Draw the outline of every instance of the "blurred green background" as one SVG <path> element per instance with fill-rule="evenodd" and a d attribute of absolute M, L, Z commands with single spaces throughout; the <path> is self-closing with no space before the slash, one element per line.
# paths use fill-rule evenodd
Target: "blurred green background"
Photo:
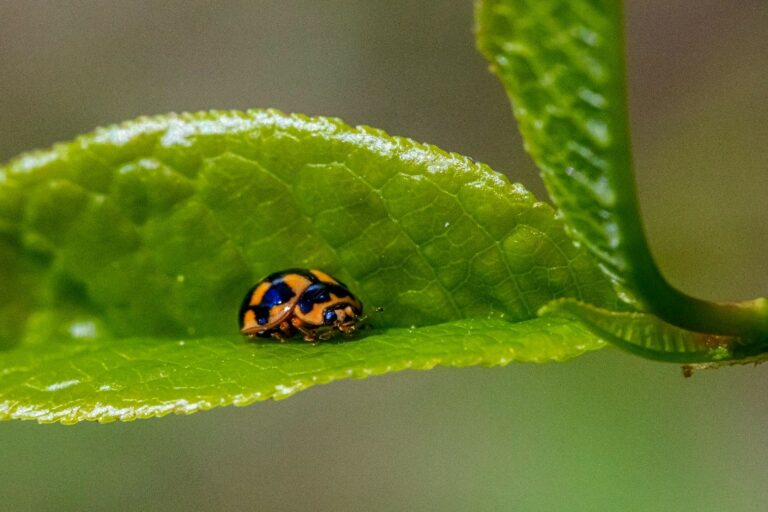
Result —
<path fill-rule="evenodd" d="M 563 364 L 403 373 L 315 388 L 288 400 L 163 419 L 111 425 L 45 426 L 21 422 L 0 423 L 0 507 L 4 510 L 498 510 L 763 511 L 768 501 L 768 451 L 763 438 L 768 412 L 768 365 L 701 372 L 684 381 L 677 366 L 645 361 L 616 350 L 606 350 Z M 352 124 L 368 124 L 472 156 L 546 197 L 533 165 L 525 155 L 504 94 L 474 49 L 470 1 L 228 1 L 53 2 L 49 1 L 0 2 L 0 160 L 111 123 L 145 114 L 215 108 L 277 107 L 285 111 L 338 116 Z M 628 41 L 633 140 L 644 219 L 659 263 L 672 281 L 690 292 L 714 299 L 740 299 L 767 293 L 768 197 L 768 3 L 762 0 L 736 2 L 647 0 L 627 5 Z"/>

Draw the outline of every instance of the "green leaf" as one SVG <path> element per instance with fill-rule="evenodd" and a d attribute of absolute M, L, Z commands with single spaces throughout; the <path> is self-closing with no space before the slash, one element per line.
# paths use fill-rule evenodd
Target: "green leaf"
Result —
<path fill-rule="evenodd" d="M 359 378 L 407 369 L 424 370 L 439 365 L 457 367 L 474 365 L 495 366 L 514 361 L 539 362 L 560 361 L 603 346 L 589 331 L 570 320 L 555 318 L 531 320 L 513 324 L 500 320 L 465 320 L 413 329 L 399 328 L 383 329 L 355 341 L 308 344 L 303 342 L 247 344 L 238 336 L 168 340 L 149 338 L 126 338 L 113 343 L 81 342 L 53 343 L 44 351 L 34 348 L 18 349 L 4 358 L 1 371 L 0 417 L 30 419 L 46 422 L 74 423 L 85 419 L 105 422 L 162 416 L 170 413 L 185 414 L 231 404 L 241 406 L 270 398 L 281 399 L 312 386 L 346 378 Z"/>
<path fill-rule="evenodd" d="M 477 7 L 478 45 L 509 94 L 527 148 L 539 167 L 550 195 L 562 214 L 572 237 L 589 249 L 616 285 L 623 298 L 638 308 L 653 313 L 671 323 L 689 330 L 752 337 L 759 343 L 768 337 L 768 302 L 764 299 L 741 303 L 716 304 L 691 297 L 669 285 L 655 265 L 642 228 L 632 169 L 626 102 L 622 2 L 617 0 L 483 0 Z"/>
<path fill-rule="evenodd" d="M 601 346 L 592 334 L 577 325 L 534 319 L 536 310 L 554 298 L 571 297 L 614 309 L 619 301 L 589 255 L 573 246 L 549 207 L 487 167 L 460 156 L 367 128 L 351 128 L 336 120 L 285 115 L 272 111 L 198 113 L 145 118 L 100 130 L 49 150 L 23 155 L 0 169 L 0 283 L 0 418 L 35 418 L 42 421 L 114 420 L 191 411 L 230 403 L 245 404 L 339 378 L 435 365 L 502 364 L 514 360 L 538 361 L 561 360 Z M 340 277 L 369 307 L 384 306 L 384 313 L 370 313 L 371 328 L 356 339 L 316 345 L 251 342 L 237 335 L 236 311 L 246 290 L 263 275 L 288 267 L 317 267 Z"/>
<path fill-rule="evenodd" d="M 749 339 L 737 337 L 697 333 L 681 329 L 664 322 L 653 315 L 633 312 L 619 312 L 602 309 L 571 299 L 559 299 L 543 307 L 539 312 L 544 318 L 559 318 L 579 321 L 599 337 L 631 352 L 647 357 L 670 362 L 700 364 L 704 366 L 715 366 L 735 362 L 758 362 L 767 359 L 768 342 L 756 343 Z"/>
<path fill-rule="evenodd" d="M 635 280 L 655 267 L 651 260 L 641 260 L 649 254 L 636 217 L 637 208 L 632 178 L 626 115 L 621 2 L 614 0 L 558 0 L 543 2 L 532 0 L 489 0 L 478 4 L 478 45 L 509 94 L 527 149 L 538 165 L 551 197 L 563 213 L 575 239 L 588 246 L 618 283 L 627 284 L 630 291 L 635 289 Z"/>

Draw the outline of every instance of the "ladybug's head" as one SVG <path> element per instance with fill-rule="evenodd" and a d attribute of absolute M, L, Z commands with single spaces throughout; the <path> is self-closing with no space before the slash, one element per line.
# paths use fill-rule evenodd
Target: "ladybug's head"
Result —
<path fill-rule="evenodd" d="M 346 303 L 339 303 L 325 309 L 323 313 L 323 324 L 327 326 L 347 326 L 355 324 L 360 316 L 360 310 L 353 305 Z"/>

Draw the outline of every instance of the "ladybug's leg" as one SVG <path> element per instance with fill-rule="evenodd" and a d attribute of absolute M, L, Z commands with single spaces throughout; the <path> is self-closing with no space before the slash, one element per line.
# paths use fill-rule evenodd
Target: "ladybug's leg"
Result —
<path fill-rule="evenodd" d="M 297 329 L 303 336 L 305 341 L 312 343 L 318 342 L 318 335 L 315 330 L 306 328 L 303 324 L 298 318 L 294 317 L 291 321 L 293 327 Z"/>
<path fill-rule="evenodd" d="M 358 327 L 357 323 L 349 323 L 345 324 L 340 324 L 336 326 L 339 331 L 345 335 L 349 336 L 353 334 L 357 331 Z"/>
<path fill-rule="evenodd" d="M 318 341 L 318 335 L 315 331 L 307 329 L 300 327 L 298 327 L 299 331 L 303 334 L 305 342 L 306 341 L 312 343 L 314 343 Z"/>
<path fill-rule="evenodd" d="M 286 340 L 286 336 L 281 331 L 277 330 L 270 332 L 271 337 L 280 342 L 284 342 Z"/>
<path fill-rule="evenodd" d="M 289 338 L 294 336 L 295 332 L 293 327 L 290 322 L 286 320 L 280 323 L 279 328 L 280 333 L 285 337 L 283 338 Z"/>
<path fill-rule="evenodd" d="M 332 338 L 334 333 L 335 332 L 331 329 L 323 331 L 319 335 L 319 339 L 325 341 L 323 340 L 328 340 Z"/>
<path fill-rule="evenodd" d="M 278 341 L 282 342 L 294 336 L 295 332 L 294 328 L 289 321 L 282 321 L 277 327 L 273 328 L 268 332 L 269 336 Z"/>

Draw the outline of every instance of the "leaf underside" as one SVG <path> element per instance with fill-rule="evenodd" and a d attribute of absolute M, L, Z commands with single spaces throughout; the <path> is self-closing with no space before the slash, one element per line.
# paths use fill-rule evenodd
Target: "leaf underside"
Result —
<path fill-rule="evenodd" d="M 535 317 L 536 311 L 552 299 L 571 297 L 614 310 L 619 300 L 587 252 L 573 247 L 551 208 L 489 168 L 466 158 L 365 127 L 351 128 L 337 120 L 281 114 L 272 110 L 171 115 L 140 119 L 100 130 L 49 150 L 24 155 L 0 168 L 0 418 L 26 418 L 61 422 L 126 420 L 283 397 L 317 383 L 411 368 L 505 364 L 511 361 L 559 361 L 602 346 L 593 333 L 571 320 Z M 318 267 L 344 280 L 369 308 L 384 307 L 383 313 L 370 313 L 370 326 L 357 337 L 322 344 L 250 342 L 237 334 L 236 310 L 247 288 L 266 274 L 288 267 Z"/>
<path fill-rule="evenodd" d="M 567 319 L 580 322 L 600 338 L 624 349 L 642 356 L 663 361 L 687 364 L 702 364 L 702 367 L 714 367 L 736 363 L 757 363 L 768 359 L 765 353 L 767 346 L 748 338 L 691 332 L 671 325 L 652 315 L 642 313 L 611 311 L 596 307 L 571 299 L 558 299 L 544 306 L 538 313 L 544 317 Z"/>

